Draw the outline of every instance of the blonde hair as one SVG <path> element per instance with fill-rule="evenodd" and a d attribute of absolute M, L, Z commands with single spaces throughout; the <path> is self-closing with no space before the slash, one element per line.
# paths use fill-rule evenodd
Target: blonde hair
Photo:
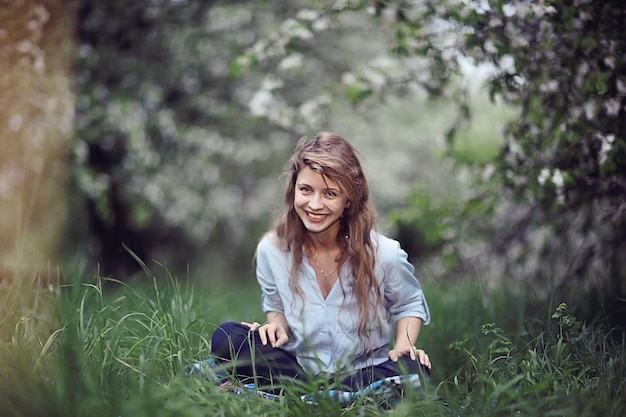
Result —
<path fill-rule="evenodd" d="M 355 149 L 343 137 L 331 132 L 320 132 L 311 140 L 305 137 L 298 142 L 294 153 L 285 166 L 286 184 L 284 194 L 284 207 L 276 221 L 273 230 L 283 250 L 292 252 L 293 256 L 289 281 L 290 289 L 299 295 L 304 296 L 297 282 L 298 272 L 302 263 L 307 233 L 293 205 L 298 173 L 304 167 L 308 167 L 323 176 L 337 183 L 349 202 L 340 221 L 340 229 L 337 239 L 342 251 L 339 261 L 340 266 L 347 262 L 352 266 L 355 294 L 359 307 L 359 334 L 365 334 L 368 326 L 370 307 L 376 307 L 381 301 L 380 290 L 374 273 L 375 259 L 375 249 L 372 243 L 370 232 L 376 226 L 376 212 L 369 199 L 369 188 Z"/>

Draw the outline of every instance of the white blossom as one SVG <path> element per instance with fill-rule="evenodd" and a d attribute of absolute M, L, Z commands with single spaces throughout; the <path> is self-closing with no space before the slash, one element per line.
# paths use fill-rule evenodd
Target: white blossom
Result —
<path fill-rule="evenodd" d="M 281 60 L 277 68 L 281 71 L 286 71 L 296 69 L 302 67 L 304 60 L 304 56 L 300 53 L 293 53 Z"/>
<path fill-rule="evenodd" d="M 464 3 L 470 8 L 476 11 L 477 14 L 481 15 L 488 11 L 492 10 L 491 9 L 490 5 L 488 0 L 463 0 Z"/>
<path fill-rule="evenodd" d="M 562 188 L 564 184 L 564 179 L 562 174 L 560 170 L 556 168 L 552 174 L 551 182 L 558 188 Z"/>
<path fill-rule="evenodd" d="M 296 14 L 296 18 L 299 20 L 308 21 L 315 21 L 319 16 L 319 12 L 315 10 L 309 9 L 302 9 Z"/>
<path fill-rule="evenodd" d="M 281 32 L 284 34 L 293 36 L 298 38 L 307 40 L 312 38 L 313 34 L 305 25 L 298 21 L 294 19 L 286 19 L 281 26 Z"/>
<path fill-rule="evenodd" d="M 550 177 L 550 170 L 546 168 L 542 168 L 544 169 L 541 169 L 540 173 L 537 179 L 538 183 L 543 186 L 548 178 Z"/>
<path fill-rule="evenodd" d="M 547 82 L 543 83 L 539 86 L 539 91 L 546 93 L 551 92 L 556 92 L 558 88 L 559 84 L 558 84 L 557 80 L 552 79 Z"/>
<path fill-rule="evenodd" d="M 601 144 L 601 148 L 599 154 L 599 162 L 602 166 L 606 161 L 608 153 L 612 150 L 615 139 L 615 134 L 611 134 L 607 136 L 600 136 Z"/>
<path fill-rule="evenodd" d="M 330 22 L 328 18 L 327 17 L 323 17 L 314 21 L 311 26 L 313 30 L 317 32 L 321 32 L 329 29 L 330 27 Z"/>
<path fill-rule="evenodd" d="M 503 14 L 507 17 L 510 17 L 515 16 L 515 15 L 517 11 L 517 7 L 514 5 L 510 3 L 507 3 L 502 6 L 502 10 Z"/>
<path fill-rule="evenodd" d="M 482 177 L 483 181 L 489 181 L 492 177 L 493 175 L 496 171 L 495 165 L 490 163 L 485 166 L 482 172 Z"/>
<path fill-rule="evenodd" d="M 592 99 L 584 103 L 584 107 L 585 115 L 588 120 L 592 120 L 596 116 L 597 112 L 597 103 Z"/>
<path fill-rule="evenodd" d="M 499 64 L 499 66 L 504 73 L 512 74 L 516 73 L 515 63 L 515 59 L 510 54 L 506 54 L 501 57 Z"/>
<path fill-rule="evenodd" d="M 303 120 L 305 125 L 310 127 L 319 126 L 323 121 L 323 110 L 331 101 L 331 96 L 327 94 L 323 94 L 314 97 L 304 102 L 299 106 L 298 110 L 301 120 Z"/>
<path fill-rule="evenodd" d="M 619 113 L 621 105 L 621 102 L 619 98 L 615 97 L 608 99 L 604 102 L 604 106 L 606 110 L 607 115 L 612 116 L 617 116 Z"/>

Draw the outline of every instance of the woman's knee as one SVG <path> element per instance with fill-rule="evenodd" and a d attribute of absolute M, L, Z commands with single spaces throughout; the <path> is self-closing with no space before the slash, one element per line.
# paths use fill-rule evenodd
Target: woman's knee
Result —
<path fill-rule="evenodd" d="M 420 374 L 429 377 L 430 375 L 430 370 L 424 366 L 419 363 L 419 362 L 414 360 L 409 357 L 403 357 L 398 360 L 398 363 L 401 373 L 406 374 Z"/>
<path fill-rule="evenodd" d="M 416 361 L 407 356 L 398 358 L 396 362 L 389 360 L 376 367 L 377 371 L 384 377 L 397 375 L 420 374 L 426 376 L 430 376 L 430 370 L 420 364 Z"/>
<path fill-rule="evenodd" d="M 236 322 L 225 322 L 216 328 L 211 338 L 211 350 L 213 354 L 221 358 L 229 359 L 233 350 L 235 350 L 246 340 L 248 332 L 248 328 L 240 323 Z"/>

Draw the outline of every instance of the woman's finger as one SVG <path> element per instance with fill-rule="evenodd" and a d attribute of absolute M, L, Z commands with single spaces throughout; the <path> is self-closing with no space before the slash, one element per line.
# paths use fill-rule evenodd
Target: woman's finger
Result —
<path fill-rule="evenodd" d="M 432 365 L 430 361 L 429 357 L 424 350 L 418 348 L 417 353 L 418 359 L 420 363 L 421 364 L 429 369 L 431 369 Z"/>
<path fill-rule="evenodd" d="M 276 340 L 274 346 L 275 347 L 277 348 L 281 346 L 288 341 L 288 336 L 284 334 L 281 334 Z"/>
<path fill-rule="evenodd" d="M 271 329 L 266 328 L 267 333 L 268 337 L 268 340 L 271 346 L 275 348 L 276 346 L 276 330 L 274 329 L 269 330 Z"/>
<path fill-rule="evenodd" d="M 267 334 L 267 328 L 263 326 L 259 326 L 257 330 L 262 344 L 265 345 L 266 345 L 268 341 Z"/>
<path fill-rule="evenodd" d="M 240 323 L 250 328 L 250 330 L 255 331 L 260 327 L 260 324 L 257 322 L 251 323 L 243 321 Z"/>

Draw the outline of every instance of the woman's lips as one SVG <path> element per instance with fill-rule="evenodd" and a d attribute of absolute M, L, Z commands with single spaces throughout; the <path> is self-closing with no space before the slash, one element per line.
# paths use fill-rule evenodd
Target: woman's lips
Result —
<path fill-rule="evenodd" d="M 328 216 L 325 214 L 318 214 L 307 212 L 307 217 L 313 221 L 319 222 L 324 220 Z"/>

